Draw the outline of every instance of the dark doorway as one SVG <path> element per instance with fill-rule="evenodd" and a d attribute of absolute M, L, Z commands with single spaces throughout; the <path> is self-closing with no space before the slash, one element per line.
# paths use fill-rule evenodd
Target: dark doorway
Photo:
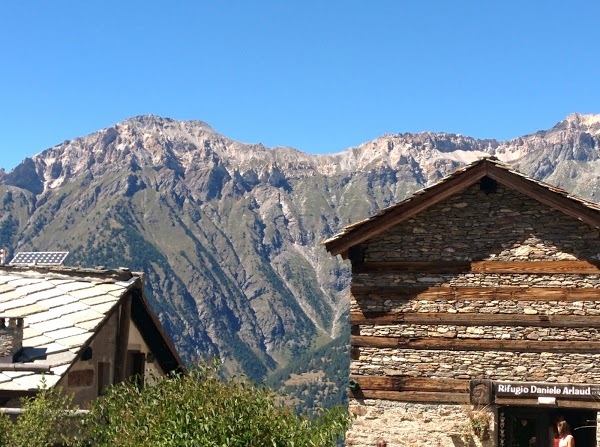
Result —
<path fill-rule="evenodd" d="M 499 440 L 498 445 L 503 445 L 507 447 L 553 447 L 554 425 L 559 418 L 563 418 L 568 422 L 575 440 L 576 447 L 596 447 L 596 411 L 573 409 L 565 409 L 530 407 L 501 407 L 499 411 L 499 428 L 498 432 Z"/>
<path fill-rule="evenodd" d="M 145 361 L 146 357 L 145 354 L 139 351 L 128 350 L 127 355 L 126 378 L 130 380 L 134 383 L 140 388 L 144 386 L 144 381 Z"/>

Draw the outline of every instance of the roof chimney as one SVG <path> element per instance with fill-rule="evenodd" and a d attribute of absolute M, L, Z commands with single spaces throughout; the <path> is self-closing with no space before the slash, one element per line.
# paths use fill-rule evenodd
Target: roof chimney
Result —
<path fill-rule="evenodd" d="M 3 248 L 0 248 L 0 265 L 4 265 L 6 263 L 7 255 L 7 249 Z"/>
<path fill-rule="evenodd" d="M 0 363 L 11 363 L 15 361 L 22 348 L 24 322 L 22 317 L 6 317 L 0 316 Z"/>

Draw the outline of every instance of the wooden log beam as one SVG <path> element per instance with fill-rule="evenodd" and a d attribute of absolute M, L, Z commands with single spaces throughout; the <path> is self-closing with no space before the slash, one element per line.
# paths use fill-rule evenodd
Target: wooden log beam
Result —
<path fill-rule="evenodd" d="M 556 403 L 552 408 L 574 408 L 581 409 L 600 410 L 600 401 L 569 400 L 557 398 Z M 539 403 L 537 399 L 533 398 L 514 398 L 496 397 L 494 402 L 496 405 L 517 406 L 528 406 L 539 407 Z"/>
<path fill-rule="evenodd" d="M 560 261 L 555 261 L 476 261 L 454 262 L 399 262 L 394 261 L 382 262 L 366 262 L 353 267 L 356 273 L 436 273 L 440 274 L 447 273 L 467 273 L 528 274 L 600 274 L 600 262 L 584 261 Z"/>
<path fill-rule="evenodd" d="M 469 380 L 451 379 L 442 379 L 422 378 L 403 376 L 377 376 L 351 375 L 350 380 L 356 383 L 361 390 L 400 391 L 415 391 L 438 392 L 465 393 L 469 393 Z"/>
<path fill-rule="evenodd" d="M 432 301 L 443 300 L 478 301 L 501 300 L 550 301 L 600 301 L 600 289 L 592 288 L 530 287 L 453 287 L 401 286 L 376 287 L 357 285 L 351 285 L 351 293 L 356 299 L 385 300 L 395 299 L 402 300 L 428 300 Z"/>
<path fill-rule="evenodd" d="M 468 313 L 450 313 L 446 312 L 434 313 L 400 313 L 396 314 L 381 312 L 365 312 L 355 311 L 350 313 L 350 324 L 355 325 L 375 325 L 408 324 L 454 325 L 469 326 L 523 326 L 546 327 L 566 327 L 573 328 L 600 327 L 600 316 L 556 315 L 543 315 Z"/>
<path fill-rule="evenodd" d="M 128 344 L 131 319 L 132 297 L 132 292 L 130 292 L 121 299 L 118 317 L 119 318 L 117 338 L 117 342 L 114 371 L 114 383 L 118 383 L 123 382 L 126 378 L 126 368 Z"/>
<path fill-rule="evenodd" d="M 438 392 L 406 391 L 392 391 L 364 390 L 357 389 L 348 391 L 350 396 L 359 399 L 374 399 L 398 401 L 416 403 L 435 403 L 458 404 L 470 404 L 470 394 Z"/>
<path fill-rule="evenodd" d="M 351 347 L 392 348 L 422 350 L 480 351 L 534 352 L 571 353 L 600 353 L 600 342 L 582 341 L 542 341 L 520 340 L 474 339 L 461 339 L 437 337 L 416 337 L 412 338 L 402 337 L 356 336 L 350 336 Z"/>

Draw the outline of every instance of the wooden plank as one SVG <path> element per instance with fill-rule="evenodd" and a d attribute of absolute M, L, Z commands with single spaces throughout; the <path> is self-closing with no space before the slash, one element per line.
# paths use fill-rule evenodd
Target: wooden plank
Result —
<path fill-rule="evenodd" d="M 119 318 L 119 323 L 117 337 L 117 342 L 114 371 L 114 383 L 118 383 L 123 382 L 126 378 L 126 368 L 127 352 L 129 340 L 129 335 L 131 319 L 132 297 L 133 292 L 129 292 L 125 296 L 121 298 Z"/>
<path fill-rule="evenodd" d="M 541 315 L 469 313 L 450 313 L 446 312 L 436 313 L 426 313 L 422 312 L 393 314 L 382 312 L 365 313 L 358 311 L 350 312 L 350 324 L 355 325 L 378 325 L 401 324 L 422 324 L 445 325 L 478 326 L 523 326 L 546 327 L 567 327 L 571 328 L 600 327 L 600 316 L 556 315 Z M 356 332 L 351 335 L 361 335 Z"/>
<path fill-rule="evenodd" d="M 353 347 L 392 348 L 422 350 L 485 351 L 530 352 L 575 353 L 600 353 L 600 342 L 580 341 L 542 341 L 520 340 L 474 339 L 460 339 L 436 337 L 424 337 L 420 338 L 364 336 L 350 336 L 350 342 Z"/>
<path fill-rule="evenodd" d="M 398 401 L 416 403 L 436 403 L 459 404 L 470 404 L 470 394 L 438 392 L 403 391 L 354 390 L 349 390 L 349 396 L 359 399 L 376 399 Z"/>
<path fill-rule="evenodd" d="M 454 262 L 410 262 L 389 261 L 385 262 L 366 262 L 359 265 L 353 265 L 354 271 L 358 273 L 388 273 L 392 272 L 403 273 L 409 272 L 414 273 L 462 273 L 466 272 L 481 273 L 512 274 L 600 274 L 600 262 L 584 261 L 512 261 L 508 262 L 500 261 L 476 261 Z"/>
<path fill-rule="evenodd" d="M 404 376 L 377 376 L 351 375 L 350 380 L 355 382 L 361 390 L 400 391 L 416 391 L 439 392 L 469 393 L 469 380 L 451 379 L 442 379 L 420 378 Z"/>
<path fill-rule="evenodd" d="M 357 285 L 351 285 L 351 294 L 356 298 L 362 298 L 372 300 L 388 300 L 392 299 L 405 300 L 428 300 L 432 301 L 443 300 L 478 301 L 500 300 L 535 301 L 600 301 L 600 289 L 590 288 L 531 287 L 453 287 L 401 286 L 376 287 Z"/>
<path fill-rule="evenodd" d="M 486 174 L 488 163 L 484 162 L 473 167 L 462 175 L 458 175 L 434 186 L 420 195 L 412 196 L 410 200 L 401 203 L 388 209 L 385 213 L 372 220 L 366 220 L 362 223 L 356 225 L 344 235 L 336 239 L 331 240 L 325 244 L 326 249 L 334 256 L 339 254 L 346 255 L 349 248 L 359 244 L 403 221 L 463 190 L 475 183 Z"/>
<path fill-rule="evenodd" d="M 567 400 L 566 399 L 556 398 L 556 404 L 551 407 L 554 408 L 570 408 L 585 409 L 600 410 L 600 401 Z M 537 399 L 529 398 L 504 398 L 496 397 L 494 402 L 496 405 L 517 406 L 532 406 L 539 407 L 540 405 Z"/>

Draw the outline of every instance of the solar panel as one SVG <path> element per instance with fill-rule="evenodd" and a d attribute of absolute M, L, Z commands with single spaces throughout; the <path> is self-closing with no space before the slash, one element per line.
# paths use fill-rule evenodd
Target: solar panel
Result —
<path fill-rule="evenodd" d="M 9 264 L 12 265 L 61 265 L 69 253 L 70 252 L 18 252 L 13 258 Z"/>

